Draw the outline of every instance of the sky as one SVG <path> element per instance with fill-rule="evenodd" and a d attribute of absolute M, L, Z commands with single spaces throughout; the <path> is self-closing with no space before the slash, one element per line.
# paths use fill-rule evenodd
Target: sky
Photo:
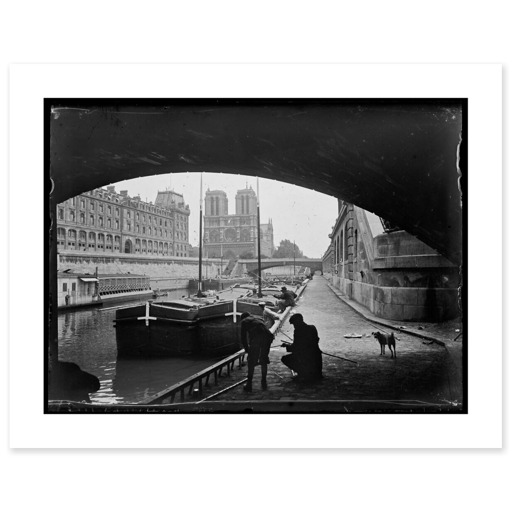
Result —
<path fill-rule="evenodd" d="M 305 256 L 312 258 L 321 258 L 330 244 L 329 236 L 337 215 L 337 198 L 314 191 L 274 180 L 259 178 L 260 209 L 260 221 L 262 225 L 272 219 L 274 231 L 274 244 L 277 248 L 281 240 L 287 239 L 295 243 Z M 142 200 L 154 203 L 158 192 L 170 189 L 183 194 L 185 203 L 190 206 L 189 231 L 189 241 L 194 246 L 198 246 L 199 236 L 200 173 L 193 172 L 151 176 L 114 183 L 117 192 L 126 189 L 131 197 L 140 194 Z M 257 191 L 257 179 L 251 176 L 211 173 L 204 172 L 203 177 L 203 201 L 206 190 L 224 190 L 228 196 L 229 214 L 235 214 L 235 197 L 237 191 L 251 185 Z"/>

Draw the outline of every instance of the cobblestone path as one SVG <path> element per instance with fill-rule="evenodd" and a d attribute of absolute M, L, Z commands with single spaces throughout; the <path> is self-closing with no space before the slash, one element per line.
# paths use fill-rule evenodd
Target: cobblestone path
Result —
<path fill-rule="evenodd" d="M 447 350 L 442 346 L 402 332 L 394 332 L 397 339 L 397 358 L 391 358 L 387 346 L 385 355 L 380 355 L 380 345 L 371 333 L 379 329 L 385 332 L 391 332 L 388 328 L 372 324 L 342 301 L 335 295 L 324 278 L 317 277 L 308 284 L 295 310 L 303 315 L 305 322 L 316 325 L 319 333 L 321 350 L 326 353 L 356 361 L 356 364 L 323 354 L 323 379 L 316 383 L 300 383 L 292 379 L 289 369 L 279 361 L 286 351 L 280 347 L 281 341 L 290 341 L 287 335 L 293 338 L 293 328 L 287 319 L 276 336 L 274 346 L 271 350 L 268 377 L 268 390 L 262 391 L 260 384 L 260 367 L 256 368 L 253 384 L 253 393 L 244 392 L 242 384 L 216 397 L 216 401 L 245 400 L 285 401 L 302 400 L 419 400 L 431 403 L 462 402 L 461 376 Z M 205 397 L 245 379 L 247 368 L 243 366 L 220 380 L 219 385 L 205 388 Z M 361 334 L 362 338 L 344 338 L 349 333 Z"/>

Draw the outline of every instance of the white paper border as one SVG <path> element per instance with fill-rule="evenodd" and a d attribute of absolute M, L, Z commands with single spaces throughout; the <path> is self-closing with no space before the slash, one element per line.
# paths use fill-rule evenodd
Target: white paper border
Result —
<path fill-rule="evenodd" d="M 127 65 L 102 64 L 98 65 L 12 65 L 10 69 L 10 307 L 10 447 L 65 448 L 455 448 L 496 448 L 502 445 L 502 398 L 501 235 L 502 231 L 501 186 L 501 65 L 326 65 L 322 64 L 216 65 Z M 43 278 L 45 270 L 43 263 L 43 101 L 45 97 L 103 98 L 255 97 L 424 98 L 468 98 L 469 224 L 469 306 L 468 313 L 469 351 L 469 415 L 149 415 L 43 415 Z M 492 280 L 481 275 L 483 261 L 487 260 L 492 247 Z M 32 223 L 30 238 L 24 229 L 34 212 L 42 214 L 40 223 Z M 30 297 L 30 321 L 27 315 L 27 289 Z M 31 250 L 19 252 L 28 242 Z M 483 210 L 480 197 L 485 199 L 485 216 Z"/>

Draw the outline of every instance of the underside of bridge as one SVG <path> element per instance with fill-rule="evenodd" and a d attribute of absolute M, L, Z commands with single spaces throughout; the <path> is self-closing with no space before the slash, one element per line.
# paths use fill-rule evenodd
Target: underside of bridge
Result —
<path fill-rule="evenodd" d="M 165 173 L 198 172 L 218 172 L 258 176 L 294 184 L 340 198 L 373 212 L 414 235 L 456 263 L 462 261 L 462 200 L 459 185 L 459 155 L 465 156 L 464 124 L 465 104 L 463 100 L 138 100 L 46 100 L 47 125 L 50 134 L 47 157 L 53 188 L 49 205 L 52 212 L 57 204 L 82 192 L 127 179 Z"/>

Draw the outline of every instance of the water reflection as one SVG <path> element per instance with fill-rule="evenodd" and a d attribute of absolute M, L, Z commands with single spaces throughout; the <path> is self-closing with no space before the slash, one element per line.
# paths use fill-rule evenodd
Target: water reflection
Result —
<path fill-rule="evenodd" d="M 86 309 L 66 312 L 58 315 L 59 360 L 78 364 L 81 369 L 98 377 L 101 385 L 98 391 L 89 395 L 92 403 L 109 404 L 139 402 L 164 389 L 213 364 L 219 358 L 200 358 L 130 359 L 117 360 L 117 351 L 114 325 L 115 309 Z M 180 297 L 187 291 L 175 290 L 171 298 Z"/>

